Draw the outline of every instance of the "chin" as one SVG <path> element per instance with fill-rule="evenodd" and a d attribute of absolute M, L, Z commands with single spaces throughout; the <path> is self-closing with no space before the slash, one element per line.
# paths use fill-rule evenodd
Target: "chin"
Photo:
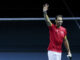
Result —
<path fill-rule="evenodd" d="M 61 24 L 57 25 L 59 26 L 63 25 Z"/>

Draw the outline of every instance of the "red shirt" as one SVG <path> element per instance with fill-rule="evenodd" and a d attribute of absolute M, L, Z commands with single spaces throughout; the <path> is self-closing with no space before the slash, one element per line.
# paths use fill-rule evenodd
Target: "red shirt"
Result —
<path fill-rule="evenodd" d="M 57 52 L 62 52 L 62 46 L 63 40 L 67 33 L 65 28 L 61 26 L 58 28 L 57 29 L 56 25 L 52 24 L 52 26 L 49 26 L 49 38 L 50 42 L 48 47 L 48 51 L 49 50 Z"/>

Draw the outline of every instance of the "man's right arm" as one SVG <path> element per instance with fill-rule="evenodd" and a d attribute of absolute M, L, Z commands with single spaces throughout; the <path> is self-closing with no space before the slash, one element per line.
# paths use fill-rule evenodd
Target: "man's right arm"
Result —
<path fill-rule="evenodd" d="M 52 26 L 52 23 L 49 18 L 47 14 L 47 12 L 49 5 L 47 4 L 46 3 L 43 7 L 43 12 L 46 24 L 48 25 L 46 26 Z"/>

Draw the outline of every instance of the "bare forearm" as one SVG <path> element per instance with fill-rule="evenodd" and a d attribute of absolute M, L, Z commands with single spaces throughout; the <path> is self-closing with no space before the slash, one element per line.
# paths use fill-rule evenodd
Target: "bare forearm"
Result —
<path fill-rule="evenodd" d="M 71 60 L 72 56 L 70 49 L 68 40 L 66 39 L 64 42 L 64 44 L 68 52 L 67 58 L 68 56 Z"/>
<path fill-rule="evenodd" d="M 48 26 L 51 26 L 52 24 L 47 14 L 47 12 L 42 12 L 44 13 L 44 17 L 46 22 Z"/>
<path fill-rule="evenodd" d="M 47 14 L 47 12 L 42 12 L 44 13 L 44 17 L 46 22 L 50 22 L 50 20 Z"/>
<path fill-rule="evenodd" d="M 70 51 L 71 53 L 70 49 L 68 40 L 64 40 L 64 43 L 65 47 L 69 53 Z"/>

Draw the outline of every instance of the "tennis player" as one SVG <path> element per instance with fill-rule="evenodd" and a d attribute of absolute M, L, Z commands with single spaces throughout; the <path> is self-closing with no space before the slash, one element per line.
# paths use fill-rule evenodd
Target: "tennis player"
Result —
<path fill-rule="evenodd" d="M 62 26 L 61 26 L 63 22 L 63 20 L 62 15 L 60 15 L 56 16 L 55 20 L 55 24 L 52 23 L 49 18 L 47 14 L 47 12 L 49 5 L 47 4 L 46 3 L 43 7 L 43 12 L 45 20 L 46 23 L 49 29 L 49 38 L 50 40 L 48 48 L 48 60 L 61 60 L 62 52 L 62 44 L 63 42 L 65 47 L 66 47 L 68 54 L 67 56 L 69 57 L 73 57 L 72 56 L 69 45 L 67 37 L 67 33 L 66 28 L 65 28 Z"/>

